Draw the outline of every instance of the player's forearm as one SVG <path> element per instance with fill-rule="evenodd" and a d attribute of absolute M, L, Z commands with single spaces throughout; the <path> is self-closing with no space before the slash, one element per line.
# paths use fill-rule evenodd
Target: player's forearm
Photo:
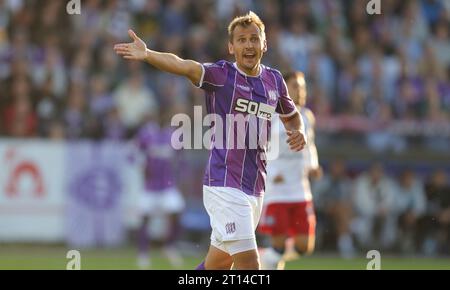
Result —
<path fill-rule="evenodd" d="M 145 60 L 148 63 L 160 70 L 166 72 L 186 77 L 190 79 L 193 83 L 198 84 L 200 81 L 202 71 L 200 63 L 190 60 L 186 60 L 181 58 L 174 54 L 170 53 L 159 52 L 147 49 L 147 56 Z"/>
<path fill-rule="evenodd" d="M 301 114 L 297 112 L 296 114 L 290 117 L 286 118 L 282 118 L 282 121 L 286 130 L 289 131 L 302 131 L 303 133 L 303 126 L 302 121 L 300 115 Z"/>

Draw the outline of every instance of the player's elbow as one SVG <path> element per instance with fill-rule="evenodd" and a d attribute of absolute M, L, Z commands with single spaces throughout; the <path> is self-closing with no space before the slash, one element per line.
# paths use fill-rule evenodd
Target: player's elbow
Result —
<path fill-rule="evenodd" d="M 191 60 L 184 60 L 183 63 L 183 75 L 189 79 L 193 84 L 197 86 L 201 85 L 201 80 L 203 72 L 203 69 L 201 64 L 195 61 Z"/>

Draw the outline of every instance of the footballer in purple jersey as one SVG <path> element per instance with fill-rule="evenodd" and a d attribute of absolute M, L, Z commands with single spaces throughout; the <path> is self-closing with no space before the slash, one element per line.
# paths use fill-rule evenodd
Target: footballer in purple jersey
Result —
<path fill-rule="evenodd" d="M 235 57 L 235 63 L 220 61 L 214 64 L 201 64 L 192 60 L 184 60 L 173 54 L 158 52 L 148 49 L 145 43 L 130 29 L 129 33 L 134 42 L 118 44 L 114 47 L 116 53 L 129 60 L 139 60 L 144 61 L 163 71 L 186 77 L 194 84 L 205 91 L 208 112 L 223 119 L 229 116 L 245 116 L 249 121 L 244 134 L 240 134 L 235 131 L 214 127 L 217 132 L 222 131 L 222 136 L 213 133 L 213 147 L 205 174 L 203 194 L 205 207 L 210 217 L 212 230 L 210 248 L 205 261 L 197 269 L 230 269 L 233 264 L 235 269 L 260 269 L 255 235 L 255 231 L 260 217 L 262 205 L 262 196 L 265 188 L 266 168 L 265 155 L 267 146 L 263 145 L 245 147 L 244 149 L 236 148 L 235 140 L 250 144 L 255 126 L 257 138 L 267 133 L 270 128 L 270 119 L 275 112 L 279 113 L 286 129 L 290 150 L 301 151 L 307 143 L 301 129 L 302 125 L 300 115 L 287 92 L 286 85 L 280 73 L 261 64 L 261 59 L 267 48 L 264 24 L 255 13 L 251 12 L 246 15 L 233 19 L 228 28 L 229 39 L 228 43 L 229 53 Z M 225 143 L 225 148 L 221 149 L 218 139 Z M 257 118 L 259 122 L 249 122 Z"/>
<path fill-rule="evenodd" d="M 138 266 L 142 269 L 147 269 L 151 266 L 151 262 L 149 254 L 150 235 L 148 230 L 148 226 L 152 219 L 158 216 L 162 216 L 166 218 L 169 224 L 168 233 L 164 242 L 164 252 L 173 266 L 181 266 L 182 259 L 174 245 L 179 233 L 179 217 L 185 205 L 184 199 L 182 195 L 176 187 L 176 178 L 175 169 L 177 165 L 178 155 L 171 145 L 171 139 L 173 128 L 169 126 L 168 118 L 163 115 L 160 124 L 152 121 L 146 122 L 138 132 L 134 142 L 138 152 L 144 159 L 143 166 L 144 190 L 139 199 L 139 208 L 141 220 L 138 241 Z"/>
<path fill-rule="evenodd" d="M 160 128 L 159 124 L 152 122 L 147 122 L 139 131 L 136 140 L 136 144 L 145 159 L 145 167 L 144 171 L 145 185 L 146 192 L 150 194 L 157 194 L 161 193 L 165 190 L 175 186 L 175 157 L 176 151 L 171 146 L 171 137 L 173 131 L 171 127 L 164 127 Z"/>
<path fill-rule="evenodd" d="M 270 124 L 268 116 L 272 116 L 275 112 L 284 117 L 290 117 L 297 113 L 296 107 L 288 95 L 285 83 L 280 73 L 276 70 L 261 65 L 258 75 L 254 76 L 248 75 L 235 64 L 223 60 L 216 63 L 203 65 L 204 73 L 199 86 L 206 91 L 206 101 L 208 113 L 218 115 L 225 121 L 227 115 L 235 115 L 244 113 L 248 116 L 260 119 L 254 122 L 255 138 L 261 141 L 261 135 L 269 136 Z M 213 137 L 213 146 L 205 173 L 204 184 L 208 186 L 230 187 L 239 189 L 249 195 L 262 196 L 265 190 L 266 172 L 266 145 L 263 141 L 252 149 L 250 142 L 252 132 L 249 125 L 240 133 L 237 127 L 226 126 L 227 122 L 224 122 L 221 132 L 225 132 L 221 142 L 227 145 L 219 149 Z M 230 145 L 231 134 L 233 134 L 233 140 L 240 139 L 246 140 L 244 149 L 234 148 Z M 255 109 L 252 115 L 251 108 L 252 104 Z"/>

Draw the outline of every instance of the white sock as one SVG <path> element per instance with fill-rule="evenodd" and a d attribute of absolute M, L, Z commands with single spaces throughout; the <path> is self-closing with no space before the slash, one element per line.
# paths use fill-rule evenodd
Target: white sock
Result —
<path fill-rule="evenodd" d="M 261 269 L 264 270 L 277 270 L 279 265 L 282 260 L 282 255 L 277 252 L 272 248 L 270 247 L 271 248 L 266 248 L 261 254 Z M 284 264 L 283 267 L 284 269 Z"/>

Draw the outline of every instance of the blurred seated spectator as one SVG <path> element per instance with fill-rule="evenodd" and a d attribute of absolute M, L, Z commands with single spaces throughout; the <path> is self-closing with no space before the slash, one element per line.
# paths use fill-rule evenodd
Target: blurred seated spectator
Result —
<path fill-rule="evenodd" d="M 87 116 L 88 117 L 86 109 L 86 96 L 84 88 L 80 86 L 73 85 L 70 90 L 66 105 L 65 106 L 65 110 L 63 113 L 66 135 L 67 139 L 73 140 L 74 139 L 79 139 L 85 136 L 88 127 L 87 120 L 88 122 Z"/>
<path fill-rule="evenodd" d="M 156 100 L 153 91 L 145 85 L 144 76 L 140 73 L 133 73 L 130 78 L 120 85 L 113 93 L 113 100 L 114 98 L 122 123 L 131 135 L 135 129 L 140 125 L 144 117 L 148 113 L 155 113 L 158 109 Z"/>
<path fill-rule="evenodd" d="M 18 138 L 35 137 L 37 132 L 37 118 L 35 112 L 33 111 L 33 107 L 31 93 L 32 95 L 30 81 L 25 77 L 16 77 L 13 81 L 10 92 L 10 99 L 13 101 L 4 109 L 3 116 L 3 125 L 6 135 L 9 136 Z"/>
<path fill-rule="evenodd" d="M 450 64 L 450 39 L 449 26 L 448 21 L 442 20 L 437 23 L 434 27 L 434 34 L 431 38 L 431 42 L 430 43 L 436 52 L 436 56 L 440 64 L 447 68 Z"/>
<path fill-rule="evenodd" d="M 109 111 L 113 108 L 114 104 L 114 100 L 112 98 L 106 76 L 100 74 L 92 77 L 91 82 L 90 80 L 89 109 L 90 113 L 96 118 L 100 119 L 105 117 Z"/>
<path fill-rule="evenodd" d="M 347 175 L 345 162 L 341 159 L 331 161 L 329 172 L 322 179 L 313 184 L 313 190 L 315 205 L 318 214 L 319 224 L 322 217 L 332 227 L 335 233 L 335 239 L 337 248 L 341 256 L 345 258 L 350 258 L 354 256 L 355 252 L 353 243 L 353 239 L 351 235 L 350 226 L 353 215 L 351 199 L 352 185 L 351 181 Z"/>
<path fill-rule="evenodd" d="M 426 197 L 427 201 L 425 215 L 421 218 L 419 228 L 419 235 L 423 253 L 427 255 L 445 254 L 450 255 L 450 185 L 447 173 L 441 169 L 432 174 L 425 184 Z"/>
<path fill-rule="evenodd" d="M 35 114 L 32 110 L 32 105 L 30 99 L 25 95 L 19 95 L 14 98 L 14 103 L 6 109 L 4 116 L 4 124 L 7 135 L 11 137 L 18 138 L 35 137 L 36 135 L 37 119 Z"/>
<path fill-rule="evenodd" d="M 106 116 L 102 125 L 103 131 L 103 137 L 108 140 L 113 140 L 117 141 L 120 140 L 124 140 L 126 137 L 126 129 L 122 122 L 120 118 L 119 113 L 116 107 L 112 107 L 108 112 Z"/>
<path fill-rule="evenodd" d="M 62 103 L 60 99 L 52 92 L 53 82 L 52 78 L 48 77 L 40 90 L 37 94 L 37 102 L 36 109 L 38 120 L 38 132 L 40 136 L 49 137 L 50 135 L 50 128 L 52 125 L 52 121 L 60 117 L 62 108 Z"/>
<path fill-rule="evenodd" d="M 423 183 L 415 174 L 412 170 L 406 170 L 401 173 L 398 185 L 397 194 L 398 192 L 397 203 L 397 208 L 399 215 L 399 229 L 401 238 L 400 240 L 400 248 L 402 252 L 410 254 L 415 252 L 415 242 L 417 239 L 417 228 L 419 220 L 425 212 L 426 202 Z"/>
<path fill-rule="evenodd" d="M 422 7 L 422 11 L 427 20 L 430 25 L 434 25 L 445 12 L 445 8 L 443 4 L 443 2 L 447 2 L 446 1 L 436 0 L 422 0 L 421 3 Z"/>
<path fill-rule="evenodd" d="M 65 131 L 64 126 L 61 122 L 54 120 L 49 125 L 49 127 L 48 138 L 53 141 L 63 141 L 65 138 Z"/>
<path fill-rule="evenodd" d="M 382 164 L 375 163 L 370 167 L 368 172 L 362 174 L 355 180 L 354 187 L 353 205 L 356 212 L 356 217 L 352 223 L 352 228 L 361 247 L 365 249 L 372 249 L 381 247 L 383 249 L 391 249 L 394 245 L 397 235 L 396 190 L 395 183 L 385 175 Z"/>

